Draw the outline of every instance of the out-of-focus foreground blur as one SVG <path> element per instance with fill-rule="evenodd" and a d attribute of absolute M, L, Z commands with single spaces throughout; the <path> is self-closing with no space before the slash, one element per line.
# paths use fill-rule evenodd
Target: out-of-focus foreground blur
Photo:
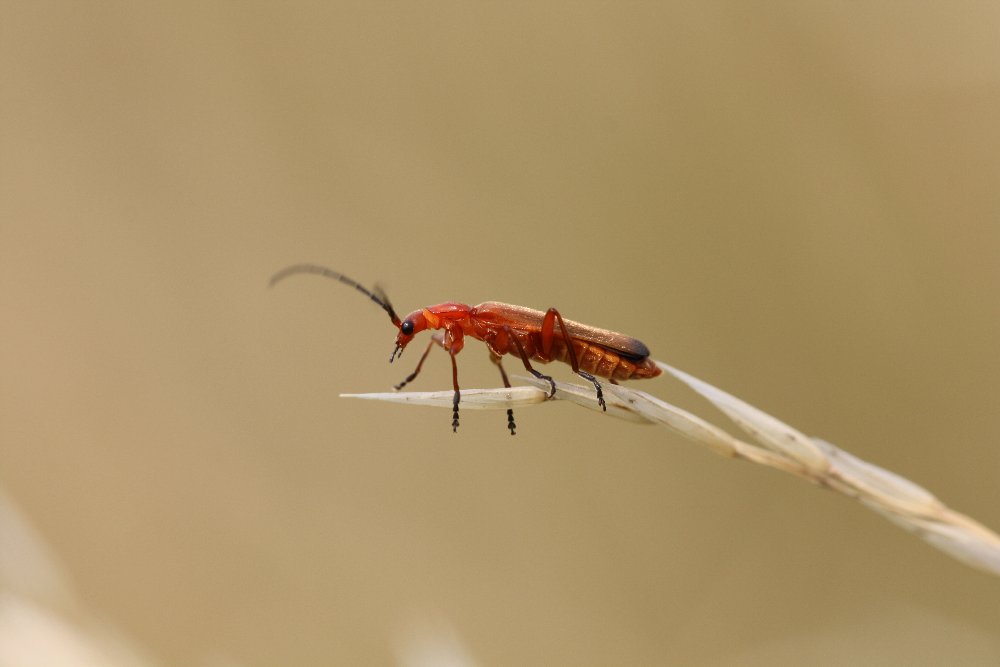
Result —
<path fill-rule="evenodd" d="M 733 3 L 522 3 L 3 3 L 0 27 L 0 665 L 190 665 L 210 667 L 358 664 L 996 664 L 1000 659 L 1000 581 L 948 558 L 853 502 L 775 472 L 718 457 L 654 428 L 629 425 L 560 403 L 518 410 L 518 435 L 508 436 L 503 413 L 465 412 L 454 436 L 448 411 L 351 402 L 338 393 L 385 390 L 413 369 L 425 337 L 389 366 L 394 330 L 382 311 L 346 287 L 302 276 L 268 290 L 268 276 L 292 262 L 320 262 L 387 291 L 401 312 L 443 301 L 520 303 L 639 337 L 660 357 L 852 452 L 921 483 L 959 511 L 1000 528 L 1000 9 L 994 3 Z M 458 361 L 464 387 L 498 385 L 483 345 L 469 340 Z M 636 386 L 715 418 L 702 402 L 662 377 Z M 451 366 L 438 350 L 413 388 L 448 389 Z"/>

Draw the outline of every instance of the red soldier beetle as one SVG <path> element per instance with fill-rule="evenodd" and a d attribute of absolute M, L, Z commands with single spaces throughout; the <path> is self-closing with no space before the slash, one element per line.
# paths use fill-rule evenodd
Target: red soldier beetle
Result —
<path fill-rule="evenodd" d="M 336 280 L 357 290 L 385 310 L 394 326 L 399 330 L 389 363 L 395 360 L 417 334 L 426 329 L 444 330 L 433 334 L 414 371 L 394 388 L 398 390 L 416 378 L 435 343 L 448 352 L 451 360 L 454 394 L 452 428 L 457 433 L 460 400 L 456 356 L 463 348 L 466 335 L 487 343 L 492 363 L 497 365 L 505 387 L 512 387 L 500 360 L 505 353 L 519 358 L 528 372 L 550 384 L 549 398 L 555 394 L 556 381 L 531 367 L 530 360 L 546 363 L 557 361 L 569 363 L 575 373 L 593 383 L 599 405 L 606 410 L 602 387 L 595 376 L 606 378 L 615 385 L 618 380 L 653 378 L 662 372 L 649 357 L 649 350 L 641 341 L 623 334 L 563 319 L 558 310 L 550 308 L 545 312 L 498 302 L 487 302 L 474 306 L 450 302 L 415 310 L 401 320 L 381 288 L 368 289 L 341 273 L 314 264 L 298 264 L 286 268 L 271 277 L 271 286 L 294 274 L 315 274 Z M 508 428 L 513 436 L 516 428 L 512 409 L 507 408 Z"/>

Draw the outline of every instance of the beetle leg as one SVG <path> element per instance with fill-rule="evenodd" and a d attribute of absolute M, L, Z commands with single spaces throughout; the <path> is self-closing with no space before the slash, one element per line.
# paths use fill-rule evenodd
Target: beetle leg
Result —
<path fill-rule="evenodd" d="M 453 402 L 453 421 L 452 425 L 453 429 L 453 433 L 457 433 L 457 429 L 459 425 L 459 413 L 460 391 L 457 376 L 457 365 L 454 351 L 449 350 L 449 354 L 451 359 L 453 374 L 454 397 Z"/>
<path fill-rule="evenodd" d="M 394 386 L 394 390 L 400 390 L 407 384 L 415 379 L 420 372 L 423 364 L 434 344 L 437 343 L 443 347 L 444 343 L 442 335 L 439 332 L 432 335 L 427 347 L 421 357 L 415 370 L 402 381 Z"/>
<path fill-rule="evenodd" d="M 595 388 L 598 402 L 602 410 L 606 411 L 606 406 L 601 385 L 593 375 L 581 370 L 576 370 L 577 374 L 586 379 L 592 382 Z"/>
<path fill-rule="evenodd" d="M 554 395 L 556 390 L 556 386 L 552 377 L 541 373 L 532 368 L 527 356 L 521 343 L 509 325 L 504 325 L 503 330 L 514 343 L 520 357 L 527 371 L 537 378 L 549 382 L 551 386 L 551 390 L 548 396 L 551 399 Z"/>
<path fill-rule="evenodd" d="M 502 377 L 504 385 L 507 389 L 511 387 L 508 377 L 502 365 L 502 358 L 491 350 L 490 353 L 490 359 L 498 368 Z M 507 409 L 508 428 L 511 435 L 515 435 L 516 426 L 512 408 Z"/>
<path fill-rule="evenodd" d="M 552 333 L 554 328 L 554 322 L 558 321 L 567 350 L 571 365 L 574 372 L 593 383 L 595 388 L 598 402 L 602 410 L 606 411 L 606 406 L 601 385 L 593 375 L 580 369 L 573 342 L 561 315 L 555 308 L 549 308 L 544 317 L 542 327 L 543 348 L 547 343 L 549 349 L 545 350 L 545 354 L 550 355 Z"/>

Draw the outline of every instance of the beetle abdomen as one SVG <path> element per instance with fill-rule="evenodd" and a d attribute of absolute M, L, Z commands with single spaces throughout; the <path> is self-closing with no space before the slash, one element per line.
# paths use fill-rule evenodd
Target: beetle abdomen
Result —
<path fill-rule="evenodd" d="M 617 380 L 642 379 L 654 377 L 660 374 L 661 370 L 647 357 L 635 360 L 628 359 L 615 352 L 597 345 L 574 339 L 573 344 L 580 370 L 590 373 L 599 377 Z M 570 364 L 569 353 L 564 341 L 558 339 L 553 341 L 552 359 Z"/>
<path fill-rule="evenodd" d="M 632 360 L 602 346 L 579 340 L 572 340 L 580 370 L 587 372 L 599 377 L 617 380 L 642 379 L 655 377 L 661 374 L 659 367 L 648 357 Z M 523 334 L 516 334 L 529 360 L 545 363 L 556 361 L 572 364 L 565 340 L 554 337 L 550 356 L 542 352 L 540 334 L 535 333 Z M 492 350 L 499 354 L 508 354 L 520 359 L 520 354 L 516 345 L 512 341 L 502 350 L 497 348 L 494 340 L 486 340 Z"/>

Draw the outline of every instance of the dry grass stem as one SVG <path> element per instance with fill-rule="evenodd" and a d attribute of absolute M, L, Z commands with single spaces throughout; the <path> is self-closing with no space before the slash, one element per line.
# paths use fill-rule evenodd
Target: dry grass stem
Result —
<path fill-rule="evenodd" d="M 751 438 L 745 442 L 701 418 L 644 392 L 619 385 L 603 383 L 608 415 L 629 421 L 661 425 L 721 455 L 738 458 L 786 472 L 856 499 L 893 522 L 968 565 L 1000 576 L 1000 536 L 968 517 L 950 509 L 922 487 L 889 471 L 862 460 L 826 441 L 807 436 L 776 418 L 701 380 L 661 362 L 657 362 L 662 370 L 672 375 L 712 403 Z M 462 409 L 508 409 L 546 402 L 549 384 L 532 377 L 522 377 L 530 385 L 511 388 L 461 390 Z M 347 394 L 341 396 L 448 408 L 452 407 L 453 391 Z M 569 401 L 588 409 L 600 411 L 592 387 L 558 382 L 554 398 Z"/>

